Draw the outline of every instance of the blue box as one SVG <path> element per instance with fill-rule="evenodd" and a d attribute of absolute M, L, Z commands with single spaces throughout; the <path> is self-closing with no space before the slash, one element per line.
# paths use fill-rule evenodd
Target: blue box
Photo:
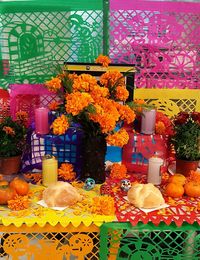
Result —
<path fill-rule="evenodd" d="M 51 135 L 45 135 L 44 137 L 45 153 L 57 157 L 58 163 L 60 164 L 64 162 L 67 162 L 73 164 L 75 172 L 76 171 L 79 175 L 81 168 L 81 157 L 82 159 L 81 152 L 81 146 L 83 134 L 82 130 L 75 127 L 70 127 L 64 135 L 55 135 L 49 134 Z"/>
<path fill-rule="evenodd" d="M 122 148 L 115 146 L 113 146 L 107 145 L 107 150 L 106 154 L 105 161 L 117 162 L 121 162 L 122 160 Z"/>

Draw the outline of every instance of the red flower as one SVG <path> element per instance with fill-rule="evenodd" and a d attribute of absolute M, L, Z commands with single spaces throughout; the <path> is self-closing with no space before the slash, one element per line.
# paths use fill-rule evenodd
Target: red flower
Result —
<path fill-rule="evenodd" d="M 192 111 L 191 116 L 192 119 L 200 124 L 200 113 L 198 112 L 193 112 Z"/>
<path fill-rule="evenodd" d="M 193 120 L 197 123 L 200 124 L 200 113 L 198 112 L 179 112 L 175 118 L 174 119 L 174 124 L 175 126 L 185 124 L 190 116 L 192 119 Z"/>
<path fill-rule="evenodd" d="M 186 122 L 189 117 L 189 113 L 187 112 L 179 112 L 175 118 L 174 120 L 174 124 L 177 125 L 181 125 L 185 123 L 186 123 Z"/>

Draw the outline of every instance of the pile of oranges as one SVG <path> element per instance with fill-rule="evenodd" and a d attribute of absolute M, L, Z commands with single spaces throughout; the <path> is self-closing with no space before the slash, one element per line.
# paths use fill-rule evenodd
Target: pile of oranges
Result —
<path fill-rule="evenodd" d="M 191 171 L 190 175 L 187 177 L 184 176 L 184 175 L 177 173 L 169 177 L 168 182 L 165 189 L 165 194 L 173 198 L 179 198 L 183 196 L 184 194 L 190 197 L 200 197 L 200 174 L 199 172 Z"/>
<path fill-rule="evenodd" d="M 1 181 L 0 182 L 0 205 L 4 205 L 8 204 L 8 201 L 13 199 L 17 196 L 15 195 L 23 196 L 27 195 L 29 192 L 29 185 L 25 180 L 18 178 L 14 178 L 9 184 L 8 182 L 3 180 Z"/>

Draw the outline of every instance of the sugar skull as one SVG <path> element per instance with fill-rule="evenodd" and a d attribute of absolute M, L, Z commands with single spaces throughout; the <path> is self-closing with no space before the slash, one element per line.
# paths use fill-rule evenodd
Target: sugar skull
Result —
<path fill-rule="evenodd" d="M 111 189 L 109 185 L 105 184 L 102 184 L 100 188 L 100 194 L 103 195 L 109 195 L 111 193 Z"/>
<path fill-rule="evenodd" d="M 85 181 L 84 186 L 83 188 L 88 191 L 93 189 L 95 186 L 95 180 L 91 178 L 87 178 Z"/>
<path fill-rule="evenodd" d="M 121 187 L 120 185 L 121 189 L 122 190 L 126 192 L 129 192 L 127 191 L 131 188 L 131 184 L 130 180 L 126 179 L 122 179 L 124 180 L 121 180 Z"/>

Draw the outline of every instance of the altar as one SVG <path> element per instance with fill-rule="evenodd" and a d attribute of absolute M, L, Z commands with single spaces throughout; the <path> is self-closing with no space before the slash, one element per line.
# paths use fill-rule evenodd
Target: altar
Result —
<path fill-rule="evenodd" d="M 198 125 L 200 121 L 199 40 L 199 5 L 195 3 L 158 1 L 122 1 L 109 0 L 40 1 L 3 1 L 0 6 L 0 123 L 11 115 L 11 126 L 3 125 L 0 138 L 0 158 L 15 155 L 16 147 L 21 144 L 21 168 L 11 176 L 5 176 L 0 163 L 0 190 L 9 189 L 10 182 L 16 177 L 23 179 L 30 190 L 23 196 L 18 194 L 0 205 L 0 259 L 42 259 L 119 260 L 123 259 L 168 260 L 200 260 L 200 194 L 185 190 L 184 186 L 187 182 L 194 181 L 196 186 L 200 185 L 199 168 L 191 173 L 182 185 L 180 194 L 175 194 L 176 189 L 170 189 L 170 195 L 166 193 L 166 188 L 170 181 L 170 177 L 177 174 L 174 147 L 169 145 L 169 140 L 173 136 L 172 119 L 181 112 L 181 120 L 193 115 L 193 121 Z M 128 181 L 132 184 L 147 184 L 150 158 L 160 158 L 163 163 L 156 168 L 155 175 L 160 182 L 155 184 L 165 200 L 161 207 L 148 209 L 135 206 L 128 199 L 127 190 L 122 189 L 121 181 Z M 44 172 L 49 180 L 50 171 L 57 180 L 70 183 L 84 198 L 73 205 L 61 208 L 48 208 L 43 199 L 43 191 L 47 188 L 43 181 Z M 101 135 L 103 145 L 105 160 L 101 160 L 101 165 L 92 172 L 93 176 L 81 176 L 84 154 L 82 148 L 83 131 L 90 136 Z M 142 114 L 149 111 L 154 115 L 146 122 L 146 127 L 153 126 L 150 132 L 141 131 Z M 97 177 L 97 172 L 104 177 L 97 180 L 94 186 L 88 190 L 84 186 L 86 177 Z M 51 164 L 45 172 L 42 164 L 46 155 L 53 160 L 56 170 L 52 171 Z M 20 126 L 25 116 L 27 120 L 25 128 L 14 128 L 13 122 L 20 121 Z M 14 146 L 14 136 L 18 138 L 23 129 L 27 133 Z M 41 108 L 45 113 L 36 121 L 35 111 Z M 102 154 L 93 151 L 93 165 Z M 117 165 L 117 171 L 111 174 L 111 165 Z M 192 140 L 193 134 L 188 137 L 181 140 Z M 6 132 L 6 142 L 2 142 Z M 199 138 L 194 147 L 200 144 Z M 90 162 L 86 167 L 91 168 Z M 110 68 L 117 71 L 110 72 Z M 62 67 L 61 72 L 56 70 Z"/>

